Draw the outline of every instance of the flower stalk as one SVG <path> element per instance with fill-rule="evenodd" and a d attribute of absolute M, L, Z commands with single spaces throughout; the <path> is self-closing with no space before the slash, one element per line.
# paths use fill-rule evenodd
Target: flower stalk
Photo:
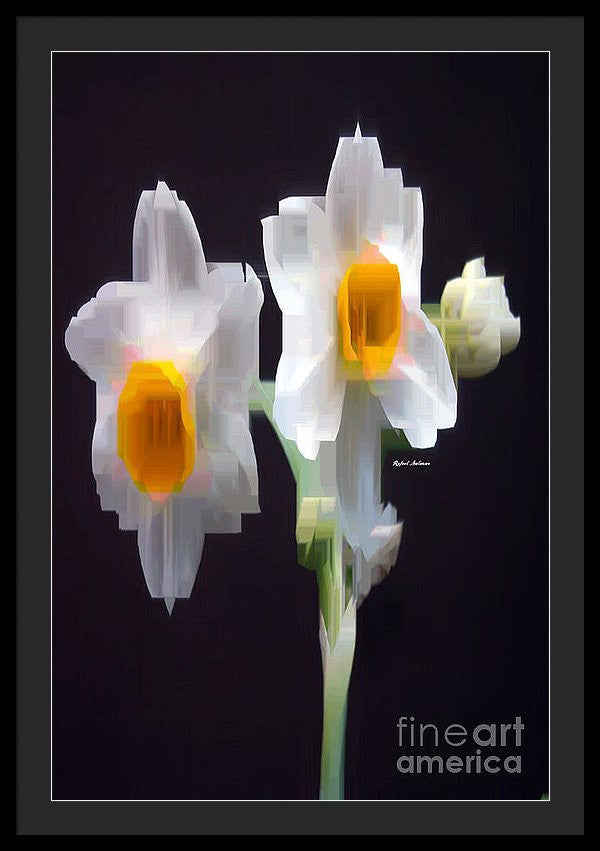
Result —
<path fill-rule="evenodd" d="M 361 550 L 355 551 L 349 564 L 343 537 L 339 501 L 335 494 L 335 454 L 335 447 L 323 445 L 315 462 L 304 458 L 295 443 L 282 435 L 273 416 L 274 382 L 255 382 L 251 400 L 251 410 L 262 411 L 268 418 L 282 446 L 296 480 L 298 513 L 296 532 L 299 563 L 315 572 L 319 590 L 320 632 L 323 684 L 323 717 L 320 784 L 320 800 L 344 800 L 344 767 L 348 692 L 353 662 L 356 637 L 356 618 L 355 577 L 360 574 Z"/>
<path fill-rule="evenodd" d="M 353 663 L 356 638 L 356 605 L 351 598 L 343 616 L 335 645 L 330 648 L 324 623 L 321 618 L 320 638 L 321 642 L 323 673 L 323 726 L 321 755 L 320 800 L 343 800 L 345 780 L 345 753 L 348 692 Z"/>

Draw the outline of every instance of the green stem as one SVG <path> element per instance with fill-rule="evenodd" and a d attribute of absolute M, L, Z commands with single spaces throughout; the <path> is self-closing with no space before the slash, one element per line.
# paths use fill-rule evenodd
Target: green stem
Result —
<path fill-rule="evenodd" d="M 298 516 L 297 533 L 299 562 L 315 571 L 319 589 L 320 621 L 320 636 L 323 672 L 323 721 L 320 798 L 330 800 L 344 800 L 344 770 L 347 700 L 356 636 L 356 608 L 352 590 L 352 575 L 347 576 L 342 552 L 343 544 L 338 505 L 326 473 L 321 469 L 322 463 L 331 475 L 332 459 L 322 448 L 318 461 L 309 461 L 302 456 L 295 443 L 282 435 L 273 417 L 274 383 L 257 381 L 251 391 L 251 409 L 263 411 L 276 433 L 296 479 Z"/>
<path fill-rule="evenodd" d="M 350 601 L 343 618 L 334 649 L 330 649 L 324 624 L 321 619 L 321 638 L 323 669 L 323 725 L 321 759 L 320 800 L 344 800 L 346 724 L 348 692 L 353 662 L 356 636 L 356 610 L 354 601 Z"/>

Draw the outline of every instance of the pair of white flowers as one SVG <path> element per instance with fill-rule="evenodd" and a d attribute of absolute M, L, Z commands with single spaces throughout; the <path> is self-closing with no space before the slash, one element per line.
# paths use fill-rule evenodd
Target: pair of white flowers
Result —
<path fill-rule="evenodd" d="M 205 533 L 240 532 L 241 514 L 258 511 L 258 476 L 249 425 L 248 400 L 250 387 L 258 378 L 258 319 L 263 297 L 260 282 L 250 265 L 206 262 L 197 229 L 187 205 L 163 183 L 141 195 L 133 228 L 133 281 L 106 283 L 70 322 L 65 339 L 70 356 L 97 384 L 97 415 L 92 448 L 92 464 L 102 508 L 118 512 L 120 529 L 136 529 L 143 570 L 151 596 L 164 598 L 170 611 L 175 598 L 190 596 L 200 560 Z M 269 278 L 283 315 L 283 349 L 275 384 L 274 418 L 282 434 L 295 442 L 305 459 L 317 459 L 321 443 L 335 444 L 347 461 L 338 466 L 338 488 L 347 540 L 363 518 L 370 533 L 369 501 L 379 503 L 379 429 L 386 424 L 402 430 L 413 447 L 433 447 L 439 430 L 455 425 L 458 395 L 441 330 L 420 310 L 423 210 L 420 189 L 405 188 L 400 169 L 384 169 L 377 138 L 363 138 L 358 130 L 353 138 L 340 138 L 325 196 L 281 200 L 278 215 L 264 220 L 264 251 Z M 518 321 L 510 317 L 501 279 L 493 279 L 495 288 L 477 315 L 477 328 L 487 342 L 504 333 L 504 351 L 518 340 Z M 465 323 L 473 295 L 468 296 L 454 284 L 451 306 Z M 486 272 L 481 262 L 477 270 L 480 288 Z"/>

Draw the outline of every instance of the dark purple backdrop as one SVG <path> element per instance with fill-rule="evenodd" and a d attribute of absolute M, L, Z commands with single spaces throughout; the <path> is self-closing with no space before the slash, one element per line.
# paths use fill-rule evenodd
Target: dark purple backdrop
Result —
<path fill-rule="evenodd" d="M 54 655 L 53 761 L 55 798 L 308 798 L 318 796 L 321 696 L 317 592 L 314 575 L 295 564 L 295 486 L 281 450 L 267 422 L 255 418 L 253 429 L 260 479 L 262 514 L 244 518 L 242 536 L 208 536 L 192 599 L 176 603 L 172 619 L 161 602 L 149 599 L 138 557 L 135 534 L 118 532 L 116 514 L 101 512 L 89 461 L 95 410 L 94 386 L 67 356 L 62 336 L 70 318 L 106 281 L 131 278 L 131 226 L 139 193 L 163 178 L 190 205 L 209 260 L 249 261 L 263 271 L 260 218 L 274 212 L 282 196 L 323 194 L 338 136 L 352 133 L 358 118 L 365 135 L 378 135 L 386 167 L 402 166 L 407 186 L 422 186 L 425 214 L 423 301 L 438 301 L 446 279 L 459 275 L 466 260 L 484 253 L 490 274 L 505 274 L 511 307 L 523 319 L 521 344 L 489 377 L 460 384 L 457 428 L 439 433 L 430 468 L 411 471 L 385 464 L 384 490 L 406 521 L 399 557 L 388 580 L 373 591 L 359 613 L 357 647 L 349 701 L 346 792 L 348 798 L 538 798 L 548 790 L 547 322 L 548 232 L 547 56 L 543 54 L 55 54 L 53 63 L 54 405 Z M 523 774 L 400 776 L 396 724 L 402 714 L 439 724 L 524 720 Z M 261 375 L 273 378 L 281 344 L 280 315 L 268 286 L 261 321 Z"/>

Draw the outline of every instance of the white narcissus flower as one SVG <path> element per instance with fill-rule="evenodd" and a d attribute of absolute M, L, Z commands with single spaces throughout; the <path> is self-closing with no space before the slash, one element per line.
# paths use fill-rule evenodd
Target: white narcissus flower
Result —
<path fill-rule="evenodd" d="M 251 266 L 231 263 L 206 263 L 195 223 L 187 205 L 161 181 L 155 190 L 141 193 L 133 229 L 133 281 L 106 283 L 71 321 L 64 337 L 70 356 L 97 385 L 97 411 L 92 448 L 92 465 L 102 509 L 118 512 L 120 529 L 137 530 L 140 558 L 150 595 L 164 599 L 170 612 L 175 598 L 189 597 L 199 565 L 205 533 L 240 532 L 242 513 L 258 512 L 258 478 L 253 445 L 249 431 L 248 390 L 258 371 L 258 317 L 263 299 L 262 288 Z"/>
<path fill-rule="evenodd" d="M 420 189 L 404 187 L 401 169 L 385 169 L 377 138 L 363 138 L 358 127 L 353 138 L 340 138 L 324 197 L 292 197 L 279 202 L 279 215 L 263 219 L 264 250 L 270 281 L 283 315 L 283 347 L 276 377 L 273 415 L 283 435 L 294 442 L 307 460 L 319 457 L 325 489 L 339 497 L 344 537 L 354 552 L 353 597 L 360 602 L 395 562 L 402 528 L 391 505 L 381 506 L 380 430 L 388 426 L 403 430 L 412 447 L 425 448 L 435 445 L 438 429 L 452 427 L 456 420 L 457 393 L 444 344 L 437 329 L 421 309 L 421 281 L 423 209 Z"/>
<path fill-rule="evenodd" d="M 263 220 L 265 257 L 270 280 L 283 315 L 283 350 L 276 377 L 274 416 L 284 436 L 295 441 L 305 458 L 316 458 L 321 441 L 334 441 L 338 434 L 347 383 L 365 382 L 393 428 L 402 429 L 413 447 L 426 448 L 435 445 L 438 429 L 452 427 L 456 420 L 457 393 L 444 346 L 437 330 L 421 309 L 421 282 L 423 211 L 420 189 L 404 187 L 401 170 L 384 168 L 377 138 L 363 138 L 358 127 L 354 138 L 340 138 L 325 197 L 288 198 L 280 202 L 278 215 Z"/>

